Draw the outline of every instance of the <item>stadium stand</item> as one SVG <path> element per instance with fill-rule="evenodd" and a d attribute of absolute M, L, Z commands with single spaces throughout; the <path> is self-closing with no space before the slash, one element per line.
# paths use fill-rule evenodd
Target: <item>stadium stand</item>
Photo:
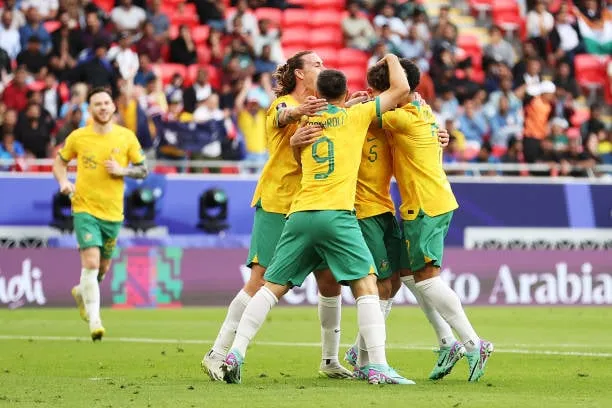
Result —
<path fill-rule="evenodd" d="M 136 131 L 150 159 L 176 160 L 162 151 L 165 125 L 173 121 L 198 121 L 220 111 L 226 120 L 222 154 L 210 158 L 187 150 L 181 159 L 233 160 L 265 156 L 265 135 L 240 128 L 233 99 L 246 85 L 252 101 L 264 110 L 271 101 L 274 68 L 296 52 L 309 48 L 320 55 L 328 68 L 340 69 L 347 75 L 351 91 L 366 89 L 365 72 L 386 51 L 418 61 L 424 75 L 419 91 L 438 114 L 439 124 L 451 129 L 452 142 L 443 159 L 449 167 L 462 163 L 489 164 L 519 164 L 525 161 L 521 139 L 532 131 L 533 119 L 542 113 L 533 109 L 543 98 L 551 107 L 544 134 L 539 134 L 532 162 L 549 164 L 551 175 L 584 174 L 558 169 L 612 163 L 612 137 L 609 106 L 612 101 L 612 39 L 607 38 L 612 20 L 609 4 L 600 0 L 592 11 L 590 2 L 550 0 L 541 11 L 540 1 L 523 3 L 515 0 L 470 0 L 466 2 L 379 0 L 293 0 L 285 1 L 237 0 L 218 2 L 212 7 L 204 0 L 136 1 L 95 0 L 84 7 L 63 0 L 53 17 L 41 15 L 35 3 L 23 3 L 30 9 L 2 7 L 0 30 L 0 119 L 3 133 L 0 142 L 0 171 L 48 171 L 49 163 L 31 160 L 52 158 L 74 120 L 76 106 L 83 111 L 77 125 L 87 124 L 86 104 L 78 94 L 79 84 L 111 86 L 118 102 L 117 122 Z M 163 174 L 184 171 L 188 167 L 169 164 L 159 164 L 155 169 Z M 529 30 L 533 18 L 546 22 L 538 33 Z M 39 112 L 34 129 L 28 121 L 28 110 Z M 84 67 L 100 69 L 104 78 L 88 74 Z M 499 28 L 504 36 L 493 39 L 492 26 Z M 121 45 L 121 38 L 129 38 L 127 49 Z M 150 22 L 154 32 L 148 32 L 145 22 Z M 240 167 L 223 165 L 232 172 Z M 152 121 L 153 115 L 161 115 L 162 120 Z"/>

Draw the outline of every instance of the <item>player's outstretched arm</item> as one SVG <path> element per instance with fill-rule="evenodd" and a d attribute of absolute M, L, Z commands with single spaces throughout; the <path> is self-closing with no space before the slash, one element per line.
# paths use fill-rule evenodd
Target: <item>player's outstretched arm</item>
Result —
<path fill-rule="evenodd" d="M 289 124 L 299 121 L 302 116 L 315 116 L 320 111 L 324 109 L 327 105 L 327 101 L 324 99 L 320 99 L 313 96 L 308 96 L 304 102 L 298 106 L 294 107 L 289 107 L 283 108 L 278 111 L 277 122 L 277 126 L 281 128 Z"/>
<path fill-rule="evenodd" d="M 73 184 L 68 180 L 67 173 L 68 162 L 64 161 L 64 159 L 58 154 L 55 159 L 52 170 L 53 174 L 59 185 L 60 191 L 62 194 L 69 195 L 73 194 L 75 192 L 75 188 Z"/>
<path fill-rule="evenodd" d="M 410 91 L 410 87 L 404 70 L 401 65 L 398 57 L 393 54 L 388 54 L 376 64 L 387 64 L 389 72 L 389 79 L 390 87 L 379 95 L 380 107 L 380 115 L 385 112 L 396 107 L 400 102 Z"/>
<path fill-rule="evenodd" d="M 105 167 L 108 173 L 114 176 L 119 177 L 128 177 L 136 179 L 141 179 L 145 178 L 148 174 L 148 169 L 145 162 L 129 167 L 123 167 L 117 163 L 115 159 L 111 157 L 111 159 L 105 161 Z"/>

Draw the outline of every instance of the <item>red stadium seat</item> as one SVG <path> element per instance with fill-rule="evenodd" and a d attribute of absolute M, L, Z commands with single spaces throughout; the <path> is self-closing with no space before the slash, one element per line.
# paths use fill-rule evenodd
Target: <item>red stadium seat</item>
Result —
<path fill-rule="evenodd" d="M 576 81 L 582 86 L 588 87 L 591 86 L 603 86 L 607 83 L 606 59 L 594 55 L 586 54 L 581 54 L 576 56 L 574 61 L 575 65 Z"/>
<path fill-rule="evenodd" d="M 311 0 L 307 3 L 307 7 L 314 9 L 328 10 L 333 9 L 340 11 L 346 9 L 346 0 Z"/>
<path fill-rule="evenodd" d="M 586 121 L 589 119 L 590 115 L 590 111 L 587 109 L 581 109 L 575 111 L 570 119 L 570 122 L 572 126 L 579 127 Z"/>
<path fill-rule="evenodd" d="M 198 64 L 202 65 L 206 65 L 210 62 L 211 58 L 211 52 L 207 45 L 201 45 L 196 48 Z"/>
<path fill-rule="evenodd" d="M 300 46 L 283 46 L 282 48 L 285 59 L 289 59 L 290 58 L 297 53 L 305 50 L 306 49 Z"/>
<path fill-rule="evenodd" d="M 281 26 L 282 21 L 283 17 L 283 14 L 281 10 L 274 8 L 262 7 L 255 10 L 255 15 L 259 21 L 260 20 L 266 19 L 271 21 L 275 26 Z"/>
<path fill-rule="evenodd" d="M 308 10 L 298 9 L 288 9 L 283 12 L 283 20 L 282 25 L 284 29 L 287 28 L 301 27 L 302 28 L 307 26 L 309 21 L 310 13 Z"/>
<path fill-rule="evenodd" d="M 308 41 L 310 34 L 308 30 L 303 28 L 292 27 L 294 28 L 283 30 L 281 40 L 283 47 L 287 46 L 300 47 L 304 49 L 308 48 Z"/>
<path fill-rule="evenodd" d="M 51 33 L 55 31 L 61 27 L 62 23 L 59 21 L 54 20 L 50 20 L 43 23 L 44 28 L 46 29 L 48 33 Z"/>
<path fill-rule="evenodd" d="M 339 67 L 355 66 L 362 67 L 366 67 L 369 59 L 369 55 L 365 52 L 360 50 L 349 48 L 343 48 L 338 51 Z"/>
<path fill-rule="evenodd" d="M 338 69 L 339 67 L 338 53 L 336 48 L 330 47 L 332 48 L 323 48 L 313 49 L 319 56 L 323 61 L 325 67 L 329 69 Z"/>
<path fill-rule="evenodd" d="M 492 10 L 493 5 L 493 0 L 469 0 L 468 3 L 473 16 L 478 16 L 478 18 L 482 20 L 486 17 L 486 13 Z"/>
<path fill-rule="evenodd" d="M 321 27 L 326 27 L 341 28 L 341 23 L 342 15 L 339 11 L 333 10 L 318 10 L 311 13 L 309 21 L 310 25 L 314 29 Z"/>
<path fill-rule="evenodd" d="M 214 89 L 220 89 L 221 85 L 221 73 L 218 68 L 212 65 L 208 65 L 209 81 L 211 85 Z"/>
<path fill-rule="evenodd" d="M 113 9 L 115 4 L 115 0 L 93 0 L 94 5 L 95 4 L 103 10 L 108 13 L 110 13 L 112 9 Z"/>
<path fill-rule="evenodd" d="M 352 92 L 365 89 L 367 68 L 365 67 L 359 68 L 361 67 L 350 66 L 352 67 L 344 67 L 342 70 L 346 76 L 349 87 L 350 92 Z"/>
<path fill-rule="evenodd" d="M 342 48 L 344 39 L 341 29 L 334 29 L 328 28 L 326 29 L 322 29 L 314 30 L 310 31 L 308 38 L 310 47 L 314 48 L 323 47 L 331 47 Z"/>
<path fill-rule="evenodd" d="M 184 77 L 186 73 L 186 69 L 184 65 L 180 64 L 170 63 L 161 63 L 156 65 L 161 76 L 161 80 L 164 85 L 168 84 L 175 73 L 177 73 Z"/>
<path fill-rule="evenodd" d="M 199 23 L 197 15 L 185 15 L 177 16 L 179 15 L 175 15 L 171 17 L 170 16 L 170 20 L 171 24 L 180 26 L 181 25 L 185 25 L 189 27 L 193 27 L 198 25 Z"/>
<path fill-rule="evenodd" d="M 210 27 L 206 25 L 198 25 L 194 27 L 193 26 L 192 32 L 191 32 L 193 40 L 196 45 L 201 45 L 205 43 L 208 38 Z"/>
<path fill-rule="evenodd" d="M 154 173 L 161 174 L 174 174 L 178 173 L 177 168 L 173 166 L 163 166 L 159 165 L 154 168 Z"/>
<path fill-rule="evenodd" d="M 471 56 L 472 66 L 477 70 L 482 67 L 482 57 L 483 53 L 479 38 L 477 36 L 469 35 L 459 35 L 457 39 L 457 46 L 463 50 L 466 58 Z"/>

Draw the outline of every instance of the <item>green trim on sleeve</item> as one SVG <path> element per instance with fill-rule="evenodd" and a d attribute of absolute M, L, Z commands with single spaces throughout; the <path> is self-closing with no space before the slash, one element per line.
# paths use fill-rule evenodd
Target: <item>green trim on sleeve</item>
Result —
<path fill-rule="evenodd" d="M 376 96 L 375 100 L 376 114 L 378 121 L 379 127 L 382 128 L 383 124 L 381 111 L 380 102 L 380 97 L 378 96 Z"/>
<path fill-rule="evenodd" d="M 65 162 L 66 163 L 68 163 L 72 160 L 67 160 L 62 156 L 61 151 L 57 153 L 61 160 Z"/>

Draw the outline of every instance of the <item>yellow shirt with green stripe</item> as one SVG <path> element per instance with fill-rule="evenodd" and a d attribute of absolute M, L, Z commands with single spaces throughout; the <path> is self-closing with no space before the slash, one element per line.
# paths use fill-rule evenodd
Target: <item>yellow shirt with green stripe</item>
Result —
<path fill-rule="evenodd" d="M 123 220 L 124 185 L 123 178 L 110 175 L 105 168 L 105 161 L 113 157 L 121 166 L 127 167 L 129 163 L 140 164 L 146 160 L 137 138 L 133 132 L 123 126 L 113 125 L 111 131 L 106 134 L 97 134 L 91 125 L 73 131 L 67 138 L 63 148 L 59 151 L 59 155 L 66 163 L 77 158 L 77 175 L 75 187 L 75 193 L 72 200 L 72 209 L 74 213 L 84 212 L 106 221 L 119 222 Z"/>
<path fill-rule="evenodd" d="M 298 122 L 282 127 L 278 127 L 278 117 L 281 110 L 285 108 L 295 107 L 300 104 L 290 95 L 284 95 L 273 101 L 266 114 L 266 121 L 265 125 L 267 149 L 269 153 L 269 158 L 263 169 L 255 190 L 251 205 L 255 206 L 258 202 L 265 211 L 274 213 L 285 214 L 289 212 L 292 202 L 300 186 L 301 170 L 294 158 L 292 148 L 290 144 L 290 139 L 297 129 Z"/>
<path fill-rule="evenodd" d="M 389 212 L 395 214 L 395 208 L 390 193 L 390 184 L 393 173 L 393 159 L 390 144 L 386 132 L 380 128 L 379 121 L 374 121 L 370 126 L 363 146 L 361 162 L 359 169 L 356 189 L 355 204 L 356 214 L 358 219 L 368 218 Z"/>
<path fill-rule="evenodd" d="M 429 106 L 414 102 L 385 113 L 382 120 L 384 129 L 390 131 L 392 135 L 392 147 L 394 167 L 394 174 L 397 181 L 402 201 L 400 213 L 403 220 L 412 220 L 416 218 L 420 210 L 431 217 L 443 214 L 456 209 L 458 205 L 442 166 L 442 149 L 439 143 L 437 134 L 438 128 L 434 115 Z"/>
<path fill-rule="evenodd" d="M 368 128 L 373 119 L 380 115 L 380 107 L 379 98 L 346 109 L 329 104 L 326 110 L 319 112 L 318 116 L 308 117 L 308 123 L 323 126 L 322 135 L 310 146 L 305 147 L 301 153 L 302 175 L 300 189 L 294 200 L 289 213 L 313 210 L 344 210 L 353 211 L 355 204 L 356 187 L 362 152 Z"/>

